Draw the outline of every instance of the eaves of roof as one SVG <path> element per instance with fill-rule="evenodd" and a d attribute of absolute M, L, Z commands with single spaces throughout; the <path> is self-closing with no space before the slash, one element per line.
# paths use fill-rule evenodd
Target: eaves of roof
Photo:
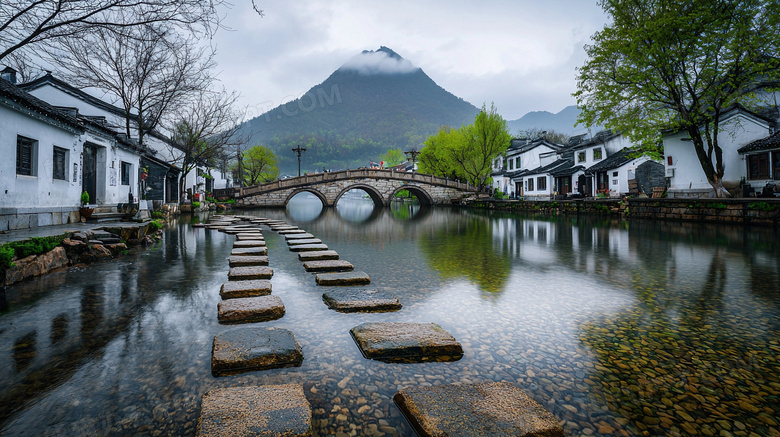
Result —
<path fill-rule="evenodd" d="M 767 150 L 780 148 L 780 130 L 766 138 L 754 141 L 738 149 L 738 153 L 742 154 L 750 152 L 757 151 Z"/>

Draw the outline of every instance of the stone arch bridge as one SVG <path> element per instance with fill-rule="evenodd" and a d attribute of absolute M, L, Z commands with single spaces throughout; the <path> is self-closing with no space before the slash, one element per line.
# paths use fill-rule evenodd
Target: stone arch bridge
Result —
<path fill-rule="evenodd" d="M 359 189 L 365 191 L 377 205 L 389 206 L 394 196 L 401 190 L 407 190 L 416 196 L 423 205 L 446 205 L 457 203 L 462 199 L 477 191 L 472 185 L 435 176 L 416 173 L 400 172 L 381 169 L 358 169 L 308 175 L 276 181 L 256 186 L 241 188 L 236 197 L 236 207 L 250 208 L 255 207 L 283 207 L 297 194 L 307 192 L 317 196 L 326 207 L 334 206 L 345 193 L 353 189 Z"/>

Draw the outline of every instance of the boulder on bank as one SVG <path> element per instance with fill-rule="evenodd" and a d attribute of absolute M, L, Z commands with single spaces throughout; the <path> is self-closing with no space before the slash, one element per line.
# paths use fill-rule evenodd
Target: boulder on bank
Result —
<path fill-rule="evenodd" d="M 215 336 L 213 341 L 211 369 L 214 376 L 220 376 L 240 373 L 248 371 L 298 366 L 302 363 L 303 357 L 302 351 L 292 332 L 286 329 L 269 327 L 255 327 L 253 328 L 240 328 L 224 332 Z"/>
<path fill-rule="evenodd" d="M 339 289 L 326 292 L 322 295 L 323 300 L 329 308 L 341 312 L 384 312 L 397 311 L 402 308 L 401 302 L 395 297 L 383 290 L 376 289 L 354 288 L 349 289 Z"/>
<path fill-rule="evenodd" d="M 419 362 L 432 361 L 457 361 L 462 357 L 463 353 L 462 347 L 453 336 L 438 325 L 433 323 L 365 323 L 351 329 L 350 332 L 363 354 L 367 358 L 385 361 Z"/>
<path fill-rule="evenodd" d="M 425 437 L 455 435 L 467 437 L 504 436 L 564 437 L 563 429 L 552 414 L 512 384 L 504 382 L 491 382 L 465 385 L 448 385 L 429 387 L 412 387 L 401 390 L 394 396 L 394 400 L 419 435 Z"/>
<path fill-rule="evenodd" d="M 67 266 L 69 261 L 65 247 L 58 246 L 46 253 L 39 255 L 32 255 L 22 259 L 14 261 L 14 266 L 8 268 L 5 272 L 4 285 L 10 285 L 19 282 L 25 279 L 46 274 L 56 269 Z M 75 241 L 73 244 L 78 245 Z"/>
<path fill-rule="evenodd" d="M 270 281 L 266 280 L 243 280 L 239 281 L 230 281 L 223 284 L 220 290 L 221 299 L 246 298 L 244 297 L 262 296 L 270 294 L 272 291 L 272 286 Z"/>
<path fill-rule="evenodd" d="M 358 271 L 354 272 L 332 273 L 321 273 L 316 275 L 315 279 L 317 284 L 321 286 L 336 286 L 359 285 L 365 285 L 370 284 L 370 276 L 364 272 Z"/>
<path fill-rule="evenodd" d="M 265 295 L 267 296 L 240 298 L 226 300 L 218 303 L 218 319 L 220 323 L 248 323 L 268 321 L 278 319 L 284 316 L 285 312 L 284 304 L 279 296 L 271 295 Z"/>
<path fill-rule="evenodd" d="M 312 411 L 301 384 L 285 384 L 254 387 L 237 387 L 214 389 L 204 394 L 197 429 L 197 437 L 247 436 L 251 435 L 297 437 L 308 437 L 312 435 Z"/>

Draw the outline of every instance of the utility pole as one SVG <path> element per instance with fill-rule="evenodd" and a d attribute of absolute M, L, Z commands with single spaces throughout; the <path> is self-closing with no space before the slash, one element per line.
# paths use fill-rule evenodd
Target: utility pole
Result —
<path fill-rule="evenodd" d="M 302 153 L 306 151 L 308 149 L 301 147 L 299 144 L 296 148 L 290 149 L 297 154 L 298 164 L 298 175 L 300 178 L 301 174 L 301 157 Z"/>

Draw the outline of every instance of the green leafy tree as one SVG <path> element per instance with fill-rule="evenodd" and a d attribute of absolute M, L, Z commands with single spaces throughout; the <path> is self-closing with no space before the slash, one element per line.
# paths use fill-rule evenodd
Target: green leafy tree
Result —
<path fill-rule="evenodd" d="M 242 164 L 244 176 L 244 183 L 247 185 L 258 185 L 276 179 L 279 174 L 276 157 L 272 151 L 265 147 L 258 145 L 247 150 L 243 155 Z"/>
<path fill-rule="evenodd" d="M 485 186 L 491 173 L 493 160 L 507 149 L 511 140 L 506 121 L 498 113 L 494 105 L 487 110 L 484 103 L 481 110 L 476 117 L 473 125 L 463 126 L 459 129 L 461 140 L 454 143 L 450 151 L 450 158 L 459 174 L 470 183 L 480 189 Z"/>
<path fill-rule="evenodd" d="M 748 105 L 757 103 L 758 93 L 765 84 L 778 78 L 780 61 L 777 57 L 780 46 L 780 4 L 774 0 L 714 0 L 710 1 L 646 0 L 602 0 L 598 3 L 612 19 L 612 23 L 593 36 L 593 44 L 585 47 L 589 58 L 578 71 L 578 90 L 575 94 L 582 111 L 579 121 L 587 125 L 601 124 L 624 133 L 647 153 L 660 154 L 659 140 L 662 131 L 682 131 L 687 132 L 706 177 L 719 197 L 727 194 L 722 185 L 724 171 L 723 152 L 718 139 L 723 113 L 736 103 Z"/>
<path fill-rule="evenodd" d="M 401 149 L 388 149 L 387 152 L 379 156 L 380 160 L 384 162 L 384 167 L 389 167 L 394 166 L 400 164 L 406 160 L 404 153 Z"/>
<path fill-rule="evenodd" d="M 453 179 L 460 177 L 450 159 L 450 150 L 456 142 L 460 141 L 460 134 L 458 130 L 454 130 L 448 126 L 442 126 L 436 134 L 431 136 L 424 142 L 425 146 L 420 151 L 418 158 L 418 171 L 422 173 L 431 174 L 442 177 L 449 177 Z"/>

